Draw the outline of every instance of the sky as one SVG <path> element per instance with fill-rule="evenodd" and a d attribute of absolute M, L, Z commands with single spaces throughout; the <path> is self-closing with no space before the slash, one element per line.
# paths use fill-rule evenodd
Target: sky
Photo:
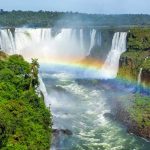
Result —
<path fill-rule="evenodd" d="M 150 0 L 0 0 L 0 9 L 9 10 L 31 10 L 36 11 L 40 10 L 55 11 L 70 11 L 77 12 L 90 13 L 95 14 L 93 13 L 102 14 L 150 14 Z"/>

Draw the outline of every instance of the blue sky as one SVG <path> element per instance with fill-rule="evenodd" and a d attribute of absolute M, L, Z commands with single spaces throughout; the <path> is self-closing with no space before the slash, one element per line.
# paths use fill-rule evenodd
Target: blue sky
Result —
<path fill-rule="evenodd" d="M 135 13 L 142 14 L 150 14 L 150 0 L 0 0 L 0 8 L 6 10 L 33 10 L 35 11 L 40 10 L 59 11 L 67 11 L 93 13 L 112 14 L 127 14 L 132 13 L 137 14 Z"/>

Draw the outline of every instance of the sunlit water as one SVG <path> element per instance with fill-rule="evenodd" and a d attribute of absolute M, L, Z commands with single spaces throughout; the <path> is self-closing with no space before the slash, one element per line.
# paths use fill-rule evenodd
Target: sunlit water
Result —
<path fill-rule="evenodd" d="M 53 117 L 53 129 L 68 129 L 72 131 L 73 135 L 68 135 L 61 133 L 57 134 L 53 137 L 53 141 L 52 145 L 51 150 L 149 150 L 150 148 L 150 143 L 149 143 L 142 139 L 133 135 L 127 133 L 125 128 L 115 120 L 106 118 L 102 115 L 106 113 L 106 112 L 110 112 L 110 105 L 115 98 L 120 98 L 129 94 L 128 92 L 120 91 L 115 91 L 108 86 L 101 83 L 97 84 L 99 86 L 95 86 L 95 84 L 89 83 L 84 79 L 79 81 L 74 78 L 70 74 L 62 72 L 57 73 L 52 72 L 50 73 L 41 73 L 42 78 L 46 86 L 47 92 L 48 90 L 49 97 L 46 102 L 47 106 L 50 105 Z"/>
<path fill-rule="evenodd" d="M 58 34 L 53 37 L 51 33 L 51 29 L 25 29 L 21 28 L 15 30 L 14 37 L 10 30 L 1 30 L 0 43 L 2 49 L 4 49 L 6 53 L 12 54 L 16 53 L 24 56 L 28 61 L 32 58 L 39 58 L 39 62 L 49 63 L 49 61 L 63 64 L 67 60 L 69 68 L 67 68 L 63 65 L 60 66 L 50 65 L 50 69 L 48 66 L 42 66 L 41 75 L 45 84 L 41 85 L 46 96 L 45 102 L 48 107 L 50 105 L 53 117 L 53 129 L 68 129 L 74 134 L 70 135 L 67 135 L 60 132 L 53 137 L 52 150 L 150 150 L 150 143 L 136 136 L 127 134 L 126 129 L 116 121 L 104 117 L 104 113 L 110 112 L 110 107 L 113 103 L 113 99 L 126 98 L 130 92 L 122 90 L 115 90 L 109 85 L 101 83 L 93 84 L 91 81 L 87 82 L 87 78 L 92 78 L 111 79 L 116 77 L 119 65 L 120 56 L 126 49 L 126 39 L 127 33 L 121 32 L 114 33 L 112 41 L 112 47 L 101 69 L 102 70 L 88 69 L 84 72 L 82 67 L 72 68 L 72 63 L 77 62 L 89 55 L 96 42 L 94 39 L 99 41 L 99 46 L 102 44 L 101 39 L 96 39 L 96 34 L 97 32 L 94 28 L 90 34 L 90 44 L 88 48 L 85 48 L 85 42 L 83 29 L 78 30 L 70 29 L 63 29 Z M 75 76 L 69 74 L 70 70 Z M 48 70 L 52 71 L 48 73 L 44 72 Z M 77 32 L 79 36 L 76 36 Z"/>

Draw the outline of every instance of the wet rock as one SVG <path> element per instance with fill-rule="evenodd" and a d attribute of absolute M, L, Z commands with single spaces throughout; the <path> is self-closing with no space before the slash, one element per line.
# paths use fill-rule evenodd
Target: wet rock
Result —
<path fill-rule="evenodd" d="M 104 116 L 104 117 L 109 119 L 113 119 L 114 121 L 115 118 L 113 114 L 111 113 L 106 113 L 102 115 Z"/>
<path fill-rule="evenodd" d="M 149 126 L 144 126 L 144 124 L 140 125 L 131 118 L 129 112 L 123 107 L 121 103 L 117 102 L 116 103 L 116 108 L 115 110 L 116 112 L 115 116 L 116 120 L 117 120 L 123 123 L 127 128 L 127 132 L 131 134 L 132 133 L 136 135 L 144 138 L 148 140 L 150 140 L 150 126 L 148 127 Z"/>
<path fill-rule="evenodd" d="M 72 131 L 71 131 L 68 129 L 53 129 L 53 131 L 52 131 L 54 136 L 59 136 L 57 135 L 62 134 L 70 136 L 73 134 Z"/>
<path fill-rule="evenodd" d="M 66 92 L 66 90 L 62 87 L 58 85 L 57 85 L 53 87 L 53 89 L 58 91 L 61 92 Z"/>
<path fill-rule="evenodd" d="M 142 83 L 146 85 L 150 85 L 150 70 L 143 69 L 142 73 L 141 78 Z"/>
<path fill-rule="evenodd" d="M 0 60 L 5 60 L 8 56 L 9 55 L 5 54 L 0 48 Z"/>
<path fill-rule="evenodd" d="M 72 135 L 72 131 L 71 131 L 67 129 L 63 130 L 60 131 L 63 131 L 61 132 L 67 135 Z"/>
<path fill-rule="evenodd" d="M 53 135 L 58 135 L 60 131 L 58 130 L 60 129 L 53 129 L 52 131 Z"/>

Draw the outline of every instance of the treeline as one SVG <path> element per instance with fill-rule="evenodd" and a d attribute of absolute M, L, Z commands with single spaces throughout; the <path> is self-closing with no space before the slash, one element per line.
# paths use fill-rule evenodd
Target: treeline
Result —
<path fill-rule="evenodd" d="M 40 11 L 36 12 L 30 11 L 16 11 L 14 10 L 10 12 L 6 11 L 5 11 L 1 9 L 0 12 L 0 26 L 3 27 L 19 27 L 23 26 L 34 27 L 51 27 L 55 26 L 66 27 L 78 27 L 103 26 L 149 26 L 150 24 L 150 15 L 141 15 L 143 14 L 135 15 L 130 14 L 120 15 L 114 15 L 94 14 L 90 14 L 67 12 L 58 12 Z"/>
<path fill-rule="evenodd" d="M 133 28 L 133 30 L 132 28 L 128 34 L 128 46 L 127 44 L 128 48 L 128 51 L 136 50 L 137 51 L 141 51 L 139 50 L 143 51 L 150 50 L 150 28 Z"/>
<path fill-rule="evenodd" d="M 0 51 L 0 149 L 3 150 L 41 150 L 45 150 L 49 149 L 51 140 L 51 116 L 49 110 L 45 106 L 43 98 L 38 96 L 38 94 L 34 91 L 37 91 L 38 84 L 38 65 L 37 60 L 32 60 L 32 63 L 30 64 L 24 60 L 22 56 L 18 55 L 13 55 L 8 57 L 7 55 Z"/>

